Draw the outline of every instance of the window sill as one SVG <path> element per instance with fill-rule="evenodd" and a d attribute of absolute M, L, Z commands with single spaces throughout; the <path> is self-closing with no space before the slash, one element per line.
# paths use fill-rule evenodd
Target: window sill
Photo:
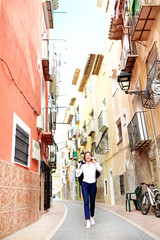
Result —
<path fill-rule="evenodd" d="M 14 162 L 14 164 L 21 166 L 25 168 L 29 169 L 29 166 L 27 166 L 17 162 Z"/>

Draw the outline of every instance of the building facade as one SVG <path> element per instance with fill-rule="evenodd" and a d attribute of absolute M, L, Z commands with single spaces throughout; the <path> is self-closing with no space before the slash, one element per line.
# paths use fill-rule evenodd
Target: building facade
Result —
<path fill-rule="evenodd" d="M 75 107 L 79 105 L 79 122 L 77 126 L 77 134 L 73 137 L 80 140 L 80 146 L 77 161 L 80 157 L 81 150 L 88 150 L 92 152 L 96 160 L 102 165 L 103 169 L 98 184 L 97 201 L 101 201 L 110 204 L 124 205 L 125 201 L 125 193 L 134 191 L 139 182 L 153 183 L 160 188 L 160 160 L 159 152 L 160 148 L 159 137 L 159 106 L 160 94 L 159 61 L 160 29 L 159 25 L 160 11 L 160 1 L 142 1 L 135 7 L 132 1 L 98 1 L 97 6 L 102 8 L 106 15 L 106 42 L 105 48 L 103 53 L 91 53 L 88 57 L 85 68 L 82 74 L 76 82 L 77 87 L 77 91 L 81 92 L 81 96 Z M 126 83 L 126 78 L 122 79 L 124 72 L 129 76 Z M 74 120 L 75 112 L 72 117 Z"/>
<path fill-rule="evenodd" d="M 0 1 L 0 23 L 2 36 L 0 42 L 0 70 L 1 74 L 0 85 L 0 100 L 0 112 L 1 116 L 0 125 L 0 131 L 1 133 L 0 142 L 0 223 L 1 227 L 0 238 L 3 238 L 37 221 L 42 214 L 44 210 L 50 207 L 51 186 L 51 181 L 50 174 L 51 168 L 55 168 L 55 159 L 51 158 L 49 146 L 56 146 L 54 139 L 54 128 L 53 124 L 56 115 L 51 115 L 51 108 L 55 105 L 48 102 L 50 81 L 53 81 L 49 57 L 46 55 L 49 51 L 49 47 L 46 43 L 49 36 L 49 29 L 53 27 L 53 13 L 54 1 L 40 1 L 31 0 L 27 1 L 16 1 L 15 3 L 7 1 Z M 49 122 L 50 117 L 53 119 Z"/>

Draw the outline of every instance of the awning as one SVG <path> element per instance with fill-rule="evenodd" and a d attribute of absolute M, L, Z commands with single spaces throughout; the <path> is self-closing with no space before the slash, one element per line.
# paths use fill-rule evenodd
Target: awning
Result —
<path fill-rule="evenodd" d="M 154 22 L 156 17 L 160 10 L 160 6 L 158 4 L 157 6 L 145 5 L 146 6 L 142 6 L 137 22 L 132 36 L 132 41 L 146 41 L 147 39 Z"/>

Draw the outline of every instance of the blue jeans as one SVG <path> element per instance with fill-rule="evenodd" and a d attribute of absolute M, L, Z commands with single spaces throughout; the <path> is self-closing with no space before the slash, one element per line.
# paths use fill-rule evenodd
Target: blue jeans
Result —
<path fill-rule="evenodd" d="M 96 182 L 94 183 L 90 183 L 82 182 L 82 186 L 81 184 L 82 189 L 82 193 L 84 201 L 84 207 L 85 219 L 90 219 L 90 215 L 92 217 L 94 216 L 95 206 L 95 201 L 97 189 Z M 90 201 L 90 208 L 89 205 L 89 199 Z"/>

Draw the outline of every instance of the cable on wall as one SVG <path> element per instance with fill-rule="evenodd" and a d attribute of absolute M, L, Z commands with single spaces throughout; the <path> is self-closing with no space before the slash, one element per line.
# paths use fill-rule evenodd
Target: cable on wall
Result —
<path fill-rule="evenodd" d="M 5 60 L 1 58 L 0 57 L 0 61 L 4 63 L 7 68 L 8 71 L 10 75 L 11 79 L 19 91 L 21 95 L 22 93 L 22 95 L 28 104 L 30 108 L 34 111 L 34 113 L 38 116 L 37 110 L 33 107 L 35 106 L 32 106 L 28 99 L 26 97 L 17 84 L 14 79 L 11 72 L 9 67 Z"/>

